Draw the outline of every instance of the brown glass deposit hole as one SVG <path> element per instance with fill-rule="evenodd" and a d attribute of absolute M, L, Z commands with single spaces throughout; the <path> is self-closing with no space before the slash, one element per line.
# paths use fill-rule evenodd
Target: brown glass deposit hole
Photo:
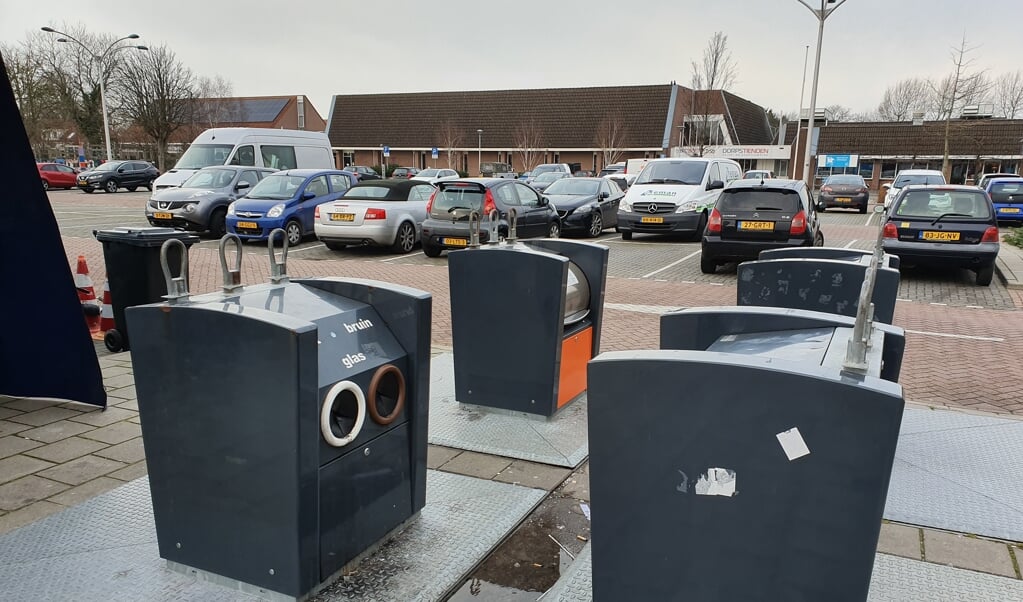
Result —
<path fill-rule="evenodd" d="M 373 421 L 381 425 L 387 425 L 393 422 L 400 414 L 405 403 L 406 391 L 406 382 L 400 370 L 392 364 L 388 364 L 379 368 L 373 376 L 369 386 L 367 404 L 369 413 Z"/>
<path fill-rule="evenodd" d="M 343 438 L 349 435 L 357 422 L 359 412 L 357 399 L 353 391 L 346 389 L 340 392 L 335 398 L 331 410 L 330 424 L 332 433 L 339 438 Z"/>

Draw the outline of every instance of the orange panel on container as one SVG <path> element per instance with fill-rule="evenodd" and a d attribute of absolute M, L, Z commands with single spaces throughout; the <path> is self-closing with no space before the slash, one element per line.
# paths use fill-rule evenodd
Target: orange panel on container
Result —
<path fill-rule="evenodd" d="M 560 408 L 586 390 L 587 363 L 591 358 L 593 331 L 591 326 L 564 339 L 562 345 L 557 407 Z"/>

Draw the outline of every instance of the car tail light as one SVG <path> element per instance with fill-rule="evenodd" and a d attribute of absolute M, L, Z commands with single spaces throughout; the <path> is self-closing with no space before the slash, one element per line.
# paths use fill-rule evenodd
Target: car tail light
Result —
<path fill-rule="evenodd" d="M 428 214 L 431 212 L 433 203 L 438 191 L 434 189 L 434 191 L 429 198 L 427 203 L 426 206 L 426 213 Z"/>
<path fill-rule="evenodd" d="M 488 216 L 494 211 L 498 210 L 497 209 L 491 190 L 488 188 L 485 194 L 483 212 L 483 217 Z"/>
<path fill-rule="evenodd" d="M 883 231 L 883 237 L 887 238 L 898 239 L 898 231 L 894 223 L 889 222 L 884 225 Z"/>
<path fill-rule="evenodd" d="M 316 206 L 315 209 L 314 214 L 314 218 L 318 220 L 319 218 L 320 220 L 320 206 Z"/>
<path fill-rule="evenodd" d="M 364 219 L 369 220 L 382 219 L 386 219 L 386 209 L 369 208 L 365 214 Z"/>
<path fill-rule="evenodd" d="M 988 227 L 984 233 L 981 242 L 987 243 L 994 242 L 996 243 L 999 242 L 999 230 L 995 227 Z"/>
<path fill-rule="evenodd" d="M 790 229 L 790 234 L 795 235 L 803 235 L 806 231 L 806 215 L 804 211 L 800 210 L 792 219 Z"/>
<path fill-rule="evenodd" d="M 718 209 L 714 207 L 709 217 L 707 225 L 707 232 L 720 233 L 722 229 L 722 216 Z"/>
<path fill-rule="evenodd" d="M 830 194 L 834 190 L 829 186 L 825 186 L 821 188 L 821 192 Z"/>

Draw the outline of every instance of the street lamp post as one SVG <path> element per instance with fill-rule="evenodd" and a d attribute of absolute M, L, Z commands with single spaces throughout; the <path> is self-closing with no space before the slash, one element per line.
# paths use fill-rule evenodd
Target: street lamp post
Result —
<path fill-rule="evenodd" d="M 68 34 L 49 27 L 41 27 L 42 31 L 63 36 L 56 41 L 63 43 L 75 43 L 90 55 L 99 71 L 100 83 L 101 104 L 104 127 L 106 154 L 107 161 L 112 160 L 112 153 L 107 106 L 105 99 L 105 83 L 106 75 L 104 64 L 108 54 L 122 50 L 132 48 L 145 51 L 149 48 L 143 45 L 128 45 L 118 46 L 121 42 L 131 39 L 138 39 L 139 35 L 133 33 L 116 40 L 101 53 L 97 54 L 91 49 L 79 40 Z"/>
<path fill-rule="evenodd" d="M 847 0 L 820 0 L 820 9 L 815 8 L 809 4 L 807 0 L 798 0 L 798 2 L 812 12 L 819 21 L 815 66 L 812 84 L 807 134 L 804 157 L 803 174 L 808 186 L 812 190 L 814 181 L 813 176 L 810 172 L 811 154 L 811 148 L 816 107 L 816 103 L 823 35 L 825 20 Z"/>
<path fill-rule="evenodd" d="M 483 129 L 477 129 L 478 139 L 478 172 L 482 178 L 483 173 L 482 171 L 481 150 L 481 145 Z"/>
<path fill-rule="evenodd" d="M 797 113 L 797 132 L 795 137 L 794 146 L 797 153 L 800 139 L 801 125 L 801 117 L 802 107 L 804 100 L 806 73 L 808 58 L 809 45 L 807 44 L 804 55 L 804 65 L 799 106 Z M 792 177 L 794 180 L 795 172 L 795 161 L 792 161 Z"/>

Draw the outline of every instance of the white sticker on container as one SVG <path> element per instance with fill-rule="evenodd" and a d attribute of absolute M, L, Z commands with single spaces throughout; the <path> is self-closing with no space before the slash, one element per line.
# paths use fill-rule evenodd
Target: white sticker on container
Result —
<path fill-rule="evenodd" d="M 697 495 L 713 495 L 730 497 L 737 495 L 736 486 L 736 475 L 735 471 L 721 468 L 709 468 L 707 473 L 700 476 L 693 489 Z"/>
<path fill-rule="evenodd" d="M 810 452 L 797 427 L 792 428 L 776 435 L 776 436 L 783 449 L 784 452 L 790 461 L 797 459 L 810 454 Z"/>

